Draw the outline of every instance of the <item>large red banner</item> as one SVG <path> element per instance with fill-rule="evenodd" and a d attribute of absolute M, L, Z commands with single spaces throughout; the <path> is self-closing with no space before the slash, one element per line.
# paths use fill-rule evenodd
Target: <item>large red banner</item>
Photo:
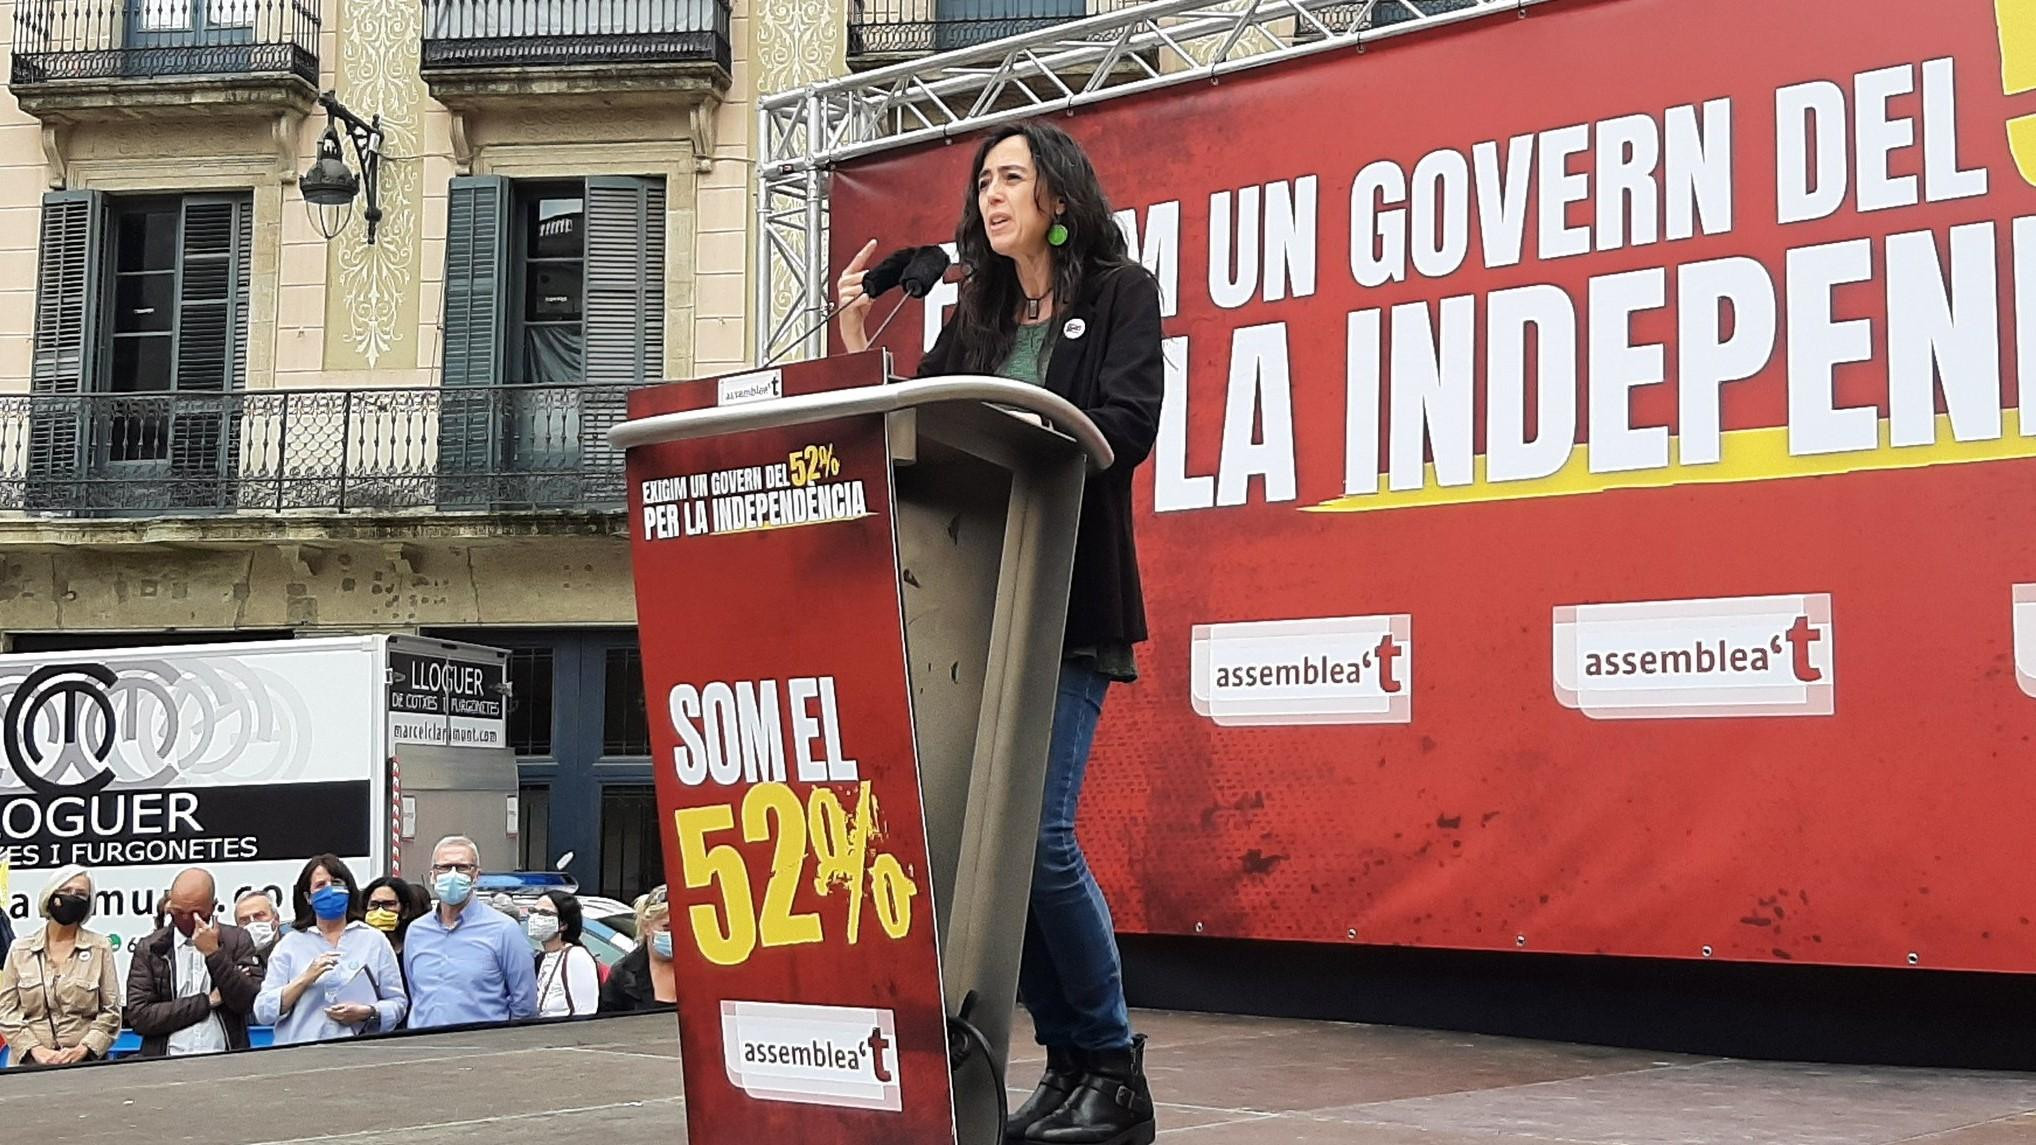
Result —
<path fill-rule="evenodd" d="M 632 553 L 670 891 L 690 1141 L 698 1145 L 749 1145 L 765 1142 L 954 1144 L 945 1021 L 904 649 L 889 460 L 882 415 L 640 447 L 628 452 Z M 631 394 L 634 417 L 882 381 L 880 354 L 714 381 L 679 384 Z"/>
<path fill-rule="evenodd" d="M 2036 480 L 2036 301 L 2036 17 L 2025 3 L 1917 5 L 1911 0 L 1560 0 L 1376 44 L 1108 103 L 1061 120 L 1091 151 L 1137 254 L 1162 280 L 1170 377 L 1159 445 L 1139 479 L 1141 553 L 1154 639 L 1141 652 L 1142 681 L 1108 698 L 1084 813 L 1084 839 L 1128 931 L 1450 947 L 2012 970 L 2036 963 L 2026 810 L 2036 799 L 2036 588 L 2036 543 L 2023 521 Z M 968 145 L 878 155 L 836 173 L 831 191 L 835 265 L 873 234 L 887 246 L 947 239 L 970 181 Z M 913 362 L 954 297 L 951 284 L 890 345 Z"/>

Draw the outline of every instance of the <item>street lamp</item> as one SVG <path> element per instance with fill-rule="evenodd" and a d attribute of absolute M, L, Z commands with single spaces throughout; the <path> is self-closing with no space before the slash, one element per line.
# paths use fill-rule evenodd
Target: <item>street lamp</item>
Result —
<path fill-rule="evenodd" d="M 336 237 L 350 221 L 355 197 L 364 187 L 366 199 L 366 243 L 373 245 L 382 214 L 379 204 L 379 168 L 383 138 L 378 115 L 365 121 L 343 106 L 329 90 L 318 98 L 328 115 L 328 125 L 320 139 L 316 161 L 299 179 L 300 191 L 317 230 L 328 241 Z M 352 144 L 361 170 L 358 177 L 346 165 L 339 129 L 343 125 Z"/>

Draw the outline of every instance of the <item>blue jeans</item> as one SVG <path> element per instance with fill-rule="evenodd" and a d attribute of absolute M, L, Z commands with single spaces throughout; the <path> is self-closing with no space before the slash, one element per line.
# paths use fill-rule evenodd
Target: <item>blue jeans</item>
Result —
<path fill-rule="evenodd" d="M 1020 988 L 1041 1045 L 1095 1051 L 1129 1048 L 1131 1033 L 1122 984 L 1121 965 L 1110 912 L 1076 838 L 1075 823 L 1087 761 L 1109 681 L 1082 661 L 1065 661 L 1061 668 L 1021 966 Z"/>

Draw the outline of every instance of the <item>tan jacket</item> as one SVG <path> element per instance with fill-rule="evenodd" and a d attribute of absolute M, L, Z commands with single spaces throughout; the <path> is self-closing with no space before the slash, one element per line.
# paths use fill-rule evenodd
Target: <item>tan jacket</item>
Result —
<path fill-rule="evenodd" d="M 66 1049 L 83 1043 L 95 1056 L 104 1057 L 117 1037 L 121 1026 L 121 994 L 110 942 L 105 936 L 80 928 L 72 957 L 63 965 L 49 961 L 46 929 L 15 943 L 0 970 L 0 1036 L 8 1043 L 10 1064 L 24 1064 L 30 1047 Z"/>

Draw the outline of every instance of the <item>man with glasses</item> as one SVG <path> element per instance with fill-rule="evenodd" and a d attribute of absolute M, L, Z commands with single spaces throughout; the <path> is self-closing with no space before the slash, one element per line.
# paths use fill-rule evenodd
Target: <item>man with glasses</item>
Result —
<path fill-rule="evenodd" d="M 521 924 L 473 896 L 473 887 L 481 866 L 478 846 L 469 838 L 454 835 L 441 840 L 434 849 L 430 876 L 437 909 L 410 924 L 402 956 L 411 994 L 410 1029 L 420 1029 L 472 1024 L 498 1024 L 534 1018 L 538 1010 L 534 964 Z"/>

